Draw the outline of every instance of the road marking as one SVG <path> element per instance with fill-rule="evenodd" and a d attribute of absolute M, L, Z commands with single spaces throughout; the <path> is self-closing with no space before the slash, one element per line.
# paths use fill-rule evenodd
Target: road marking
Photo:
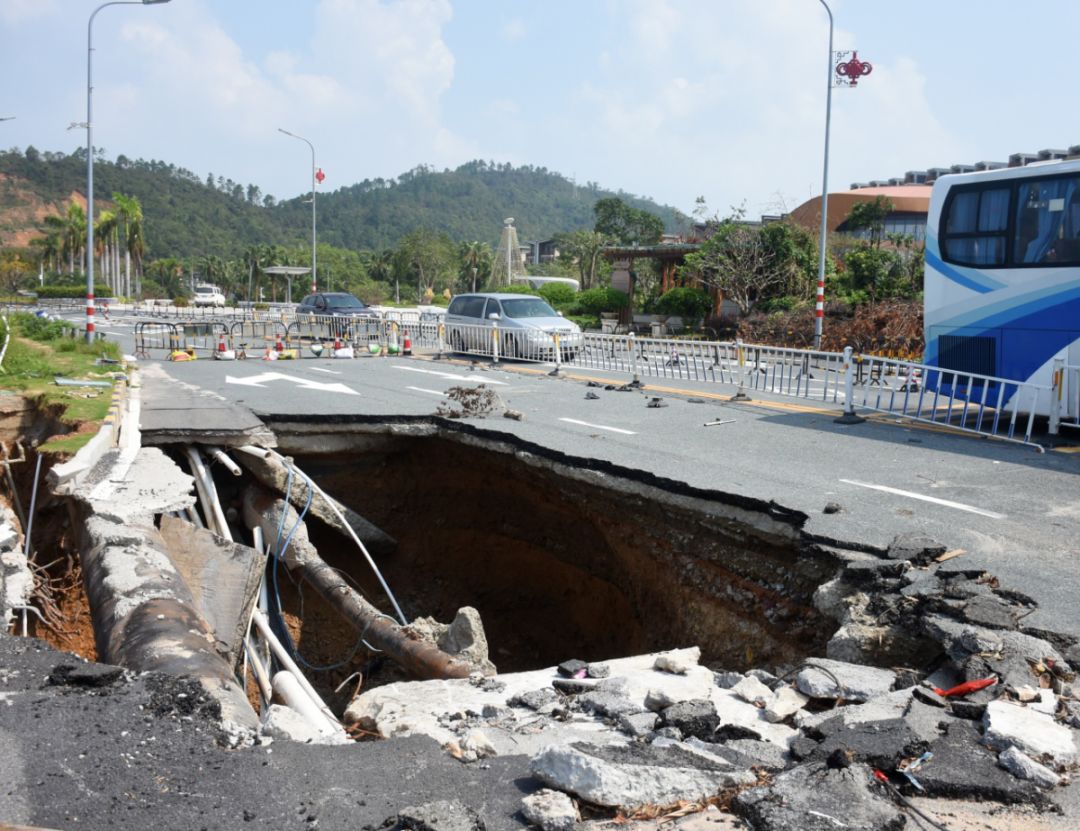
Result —
<path fill-rule="evenodd" d="M 317 367 L 311 367 L 310 369 L 313 371 L 321 372 L 323 373 L 339 375 L 342 374 L 341 372 Z"/>
<path fill-rule="evenodd" d="M 446 394 L 442 391 L 419 387 L 413 386 L 407 386 L 406 389 L 412 390 L 425 393 L 433 394 L 442 397 Z"/>
<path fill-rule="evenodd" d="M 571 418 L 559 418 L 560 421 L 566 422 L 596 429 L 604 430 L 627 435 L 636 435 L 636 432 L 619 428 L 596 424 Z"/>
<path fill-rule="evenodd" d="M 276 372 L 264 372 L 258 375 L 243 377 L 226 376 L 224 381 L 228 384 L 256 387 L 263 387 L 267 382 L 284 380 L 289 381 L 306 389 L 324 392 L 331 392 L 352 395 L 360 395 L 356 391 L 341 383 L 323 383 L 300 377 Z"/>
<path fill-rule="evenodd" d="M 459 381 L 470 381 L 488 384 L 506 386 L 506 382 L 483 377 L 476 374 L 463 376 L 458 374 L 395 364 L 393 368 L 401 370 L 416 372 L 437 376 L 448 380 Z"/>
<path fill-rule="evenodd" d="M 1006 515 L 960 503 L 881 485 L 846 479 L 840 479 L 841 482 L 878 491 L 889 493 L 944 506 L 996 519 L 1005 519 Z"/>

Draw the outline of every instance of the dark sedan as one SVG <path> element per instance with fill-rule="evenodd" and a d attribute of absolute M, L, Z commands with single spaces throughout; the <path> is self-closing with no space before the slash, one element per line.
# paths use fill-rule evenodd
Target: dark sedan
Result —
<path fill-rule="evenodd" d="M 320 292 L 305 297 L 295 311 L 299 315 L 366 317 L 377 318 L 379 313 L 349 293 L 341 292 Z"/>

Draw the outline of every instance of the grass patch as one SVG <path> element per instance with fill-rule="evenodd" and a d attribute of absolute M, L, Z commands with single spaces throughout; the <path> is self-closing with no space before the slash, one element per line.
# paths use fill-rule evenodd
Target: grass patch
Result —
<path fill-rule="evenodd" d="M 0 374 L 0 386 L 40 400 L 46 405 L 59 405 L 62 409 L 61 420 L 69 424 L 102 421 L 107 414 L 111 403 L 111 388 L 94 388 L 58 387 L 54 381 L 55 376 L 112 382 L 110 367 L 95 364 L 100 357 L 118 359 L 120 354 L 116 344 L 103 341 L 87 344 L 79 337 L 70 337 L 71 328 L 60 322 L 49 321 L 26 314 L 16 314 L 9 318 L 12 336 Z M 0 321 L 0 343 L 6 334 Z"/>
<path fill-rule="evenodd" d="M 51 439 L 38 447 L 40 452 L 47 453 L 64 454 L 69 456 L 74 454 L 85 445 L 96 435 L 97 431 L 91 431 L 67 435 Z"/>

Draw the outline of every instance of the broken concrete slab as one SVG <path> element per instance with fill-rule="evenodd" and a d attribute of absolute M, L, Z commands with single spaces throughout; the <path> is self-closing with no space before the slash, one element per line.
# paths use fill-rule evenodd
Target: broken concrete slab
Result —
<path fill-rule="evenodd" d="M 197 608 L 210 625 L 227 659 L 234 665 L 239 659 L 266 562 L 265 556 L 249 546 L 228 541 L 209 530 L 197 527 L 188 521 L 165 515 L 161 519 L 160 531 L 166 547 L 166 552 L 190 591 Z"/>
<path fill-rule="evenodd" d="M 925 564 L 946 552 L 946 546 L 928 537 L 913 533 L 904 533 L 896 536 L 889 545 L 885 555 L 890 559 L 911 561 L 921 564 Z"/>
<path fill-rule="evenodd" d="M 90 478 L 75 489 L 72 495 L 90 505 L 93 514 L 121 525 L 132 523 L 146 525 L 157 515 L 182 511 L 195 505 L 194 479 L 186 473 L 168 456 L 158 448 L 144 447 L 136 451 L 129 465 L 120 464 L 119 454 L 108 456 L 91 473 L 102 478 Z"/>
<path fill-rule="evenodd" d="M 544 788 L 522 799 L 522 814 L 527 821 L 537 826 L 544 831 L 573 831 L 580 817 L 575 805 L 566 793 Z"/>
<path fill-rule="evenodd" d="M 535 757 L 530 766 L 532 774 L 549 786 L 572 793 L 594 804 L 630 809 L 649 804 L 669 804 L 680 800 L 699 801 L 730 787 L 751 784 L 756 778 L 750 771 L 735 771 L 677 747 L 656 747 L 652 745 L 598 746 L 581 743 L 550 747 Z"/>
<path fill-rule="evenodd" d="M 905 755 L 919 755 L 925 748 L 919 736 L 903 718 L 849 725 L 843 725 L 841 717 L 837 717 L 837 723 L 829 722 L 820 727 L 826 737 L 810 756 L 811 760 L 824 762 L 837 750 L 850 751 L 854 760 L 885 770 L 892 770 Z"/>
<path fill-rule="evenodd" d="M 696 699 L 687 701 L 678 702 L 662 711 L 661 718 L 663 726 L 674 727 L 678 729 L 683 736 L 692 736 L 706 741 L 711 740 L 717 728 L 720 724 L 720 718 L 713 703 L 707 699 Z"/>
<path fill-rule="evenodd" d="M 890 692 L 897 675 L 890 670 L 821 658 L 815 658 L 807 661 L 804 667 L 797 675 L 796 680 L 799 691 L 812 698 L 825 699 L 839 699 L 857 702 L 863 702 Z"/>
<path fill-rule="evenodd" d="M 927 795 L 937 797 L 988 800 L 1005 804 L 1039 803 L 1043 800 L 1038 791 L 1031 783 L 1019 780 L 999 766 L 996 754 L 979 743 L 981 737 L 974 723 L 967 721 L 953 721 L 948 724 L 948 729 L 929 745 L 933 758 L 915 774 Z"/>
<path fill-rule="evenodd" d="M 489 650 L 487 638 L 479 612 L 473 607 L 468 606 L 459 608 L 450 624 L 443 624 L 430 617 L 416 618 L 406 627 L 409 632 L 433 644 L 448 655 L 452 655 L 467 662 L 486 675 L 495 675 L 496 668 L 489 658 Z"/>
<path fill-rule="evenodd" d="M 793 687 L 784 685 L 776 690 L 773 700 L 767 704 L 764 710 L 765 719 L 772 723 L 779 723 L 794 715 L 803 709 L 810 699 Z"/>
<path fill-rule="evenodd" d="M 1048 788 L 1056 787 L 1061 781 L 1061 777 L 1052 770 L 1036 762 L 1014 746 L 1000 753 L 998 757 L 998 764 L 1018 778 L 1031 781 L 1039 787 Z"/>
<path fill-rule="evenodd" d="M 778 775 L 769 786 L 745 791 L 737 796 L 732 806 L 735 813 L 747 821 L 756 831 L 835 831 L 840 828 L 867 831 L 898 831 L 905 826 L 905 816 L 882 792 L 867 785 L 872 780 L 870 768 L 857 764 L 845 771 L 830 770 L 823 762 L 801 766 Z"/>
<path fill-rule="evenodd" d="M 663 653 L 657 656 L 654 666 L 657 670 L 679 675 L 685 675 L 693 668 L 697 666 L 700 659 L 700 650 L 697 646 L 687 650 L 679 650 Z"/>
<path fill-rule="evenodd" d="M 774 701 L 775 696 L 771 689 L 755 676 L 749 675 L 731 688 L 731 691 L 744 701 L 751 704 L 765 708 Z"/>
<path fill-rule="evenodd" d="M 1064 766 L 1080 761 L 1080 749 L 1077 744 L 1077 733 L 1068 727 L 1058 723 L 1051 717 L 1035 710 L 1006 700 L 999 700 L 988 703 L 983 719 L 985 730 L 983 738 L 985 744 L 994 749 L 1003 751 L 1011 747 L 1016 747 L 1032 756 L 1051 759 L 1054 764 Z"/>

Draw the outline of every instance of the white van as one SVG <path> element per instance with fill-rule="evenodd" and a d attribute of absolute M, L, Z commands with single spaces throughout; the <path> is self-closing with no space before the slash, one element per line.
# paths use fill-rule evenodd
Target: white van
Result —
<path fill-rule="evenodd" d="M 225 307 L 225 299 L 224 295 L 218 287 L 210 284 L 201 284 L 196 286 L 193 300 L 193 304 L 198 307 L 202 306 Z"/>

